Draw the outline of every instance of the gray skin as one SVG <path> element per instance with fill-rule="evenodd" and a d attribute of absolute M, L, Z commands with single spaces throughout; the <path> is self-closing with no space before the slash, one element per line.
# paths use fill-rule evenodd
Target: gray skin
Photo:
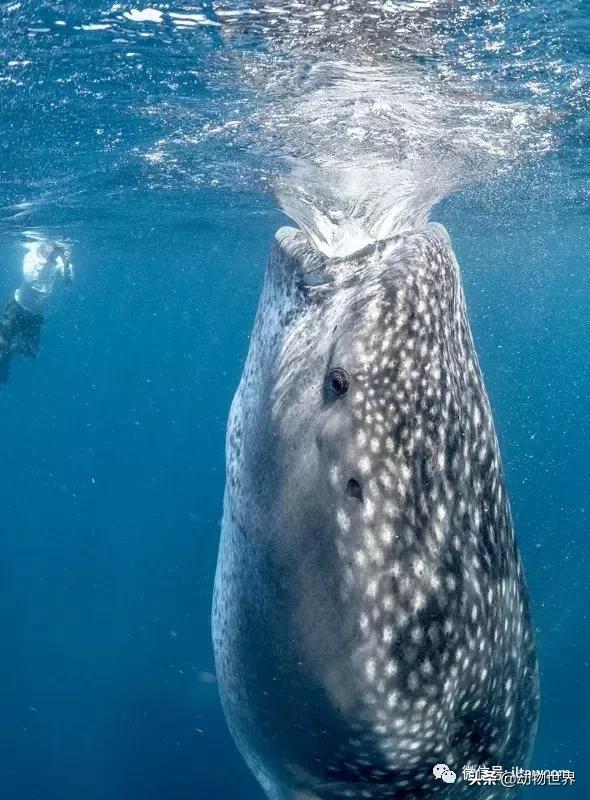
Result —
<path fill-rule="evenodd" d="M 345 259 L 327 260 L 314 251 L 301 232 L 286 227 L 276 234 L 244 373 L 230 412 L 227 440 L 227 479 L 221 541 L 214 596 L 213 633 L 219 688 L 229 727 L 246 761 L 271 800 L 307 800 L 511 797 L 515 789 L 470 786 L 460 775 L 464 764 L 526 768 L 535 736 L 538 708 L 538 674 L 532 623 L 491 414 L 468 323 L 459 270 L 446 230 L 432 223 L 421 230 L 402 234 Z M 433 765 L 443 762 L 458 774 L 454 785 L 433 776 Z"/>

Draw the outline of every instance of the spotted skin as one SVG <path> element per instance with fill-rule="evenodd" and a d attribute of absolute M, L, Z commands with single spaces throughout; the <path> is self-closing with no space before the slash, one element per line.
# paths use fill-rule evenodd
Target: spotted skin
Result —
<path fill-rule="evenodd" d="M 240 750 L 271 800 L 404 800 L 430 798 L 509 798 L 515 790 L 498 786 L 470 787 L 460 776 L 464 764 L 526 767 L 535 735 L 538 706 L 538 682 L 535 643 L 521 561 L 516 544 L 492 418 L 469 327 L 459 271 L 448 237 L 441 225 L 429 225 L 423 230 L 396 237 L 345 260 L 325 260 L 312 250 L 300 232 L 282 228 L 276 236 L 243 377 L 232 406 L 227 435 L 227 479 L 221 542 L 214 595 L 213 630 L 219 687 L 228 723 Z M 432 767 L 442 761 L 458 773 L 458 781 L 450 786 L 433 777 Z"/>

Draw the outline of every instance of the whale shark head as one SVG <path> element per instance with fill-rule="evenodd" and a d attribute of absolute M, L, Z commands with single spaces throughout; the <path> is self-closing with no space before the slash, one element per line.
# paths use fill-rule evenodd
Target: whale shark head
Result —
<path fill-rule="evenodd" d="M 280 530 L 298 530 L 314 536 L 319 525 L 337 535 L 351 562 L 384 563 L 386 545 L 396 536 L 418 536 L 420 527 L 431 524 L 465 476 L 461 443 L 467 434 L 476 438 L 481 425 L 490 433 L 491 426 L 466 316 L 459 272 L 446 232 L 440 225 L 428 225 L 424 230 L 377 243 L 346 259 L 326 259 L 316 252 L 301 232 L 286 227 L 276 233 L 244 381 L 257 394 L 260 417 L 255 431 L 260 450 L 258 465 L 265 464 L 274 499 L 272 513 L 281 513 Z M 350 553 L 341 541 L 353 530 L 359 539 Z M 295 518 L 302 513 L 317 521 L 311 526 L 295 524 Z M 276 504 L 277 486 L 284 501 Z"/>

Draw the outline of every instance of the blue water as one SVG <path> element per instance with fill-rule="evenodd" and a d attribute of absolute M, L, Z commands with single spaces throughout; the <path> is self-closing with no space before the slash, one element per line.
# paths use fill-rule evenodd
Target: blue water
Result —
<path fill-rule="evenodd" d="M 209 618 L 224 482 L 224 435 L 228 408 L 241 373 L 271 237 L 286 218 L 257 179 L 273 158 L 266 150 L 257 162 L 251 147 L 195 139 L 202 126 L 257 101 L 240 95 L 231 72 L 217 61 L 214 83 L 208 58 L 227 49 L 215 27 L 173 27 L 141 42 L 134 31 L 75 30 L 73 26 L 99 20 L 112 6 L 102 3 L 34 2 L 5 13 L 1 48 L 6 59 L 30 63 L 2 67 L 1 102 L 0 295 L 7 298 L 18 284 L 26 230 L 70 238 L 77 272 L 75 285 L 53 297 L 37 361 L 14 361 L 11 379 L 0 395 L 2 494 L 0 605 L 2 628 L 0 671 L 0 797 L 6 800 L 193 800 L 262 800 L 262 793 L 237 754 L 222 717 L 214 676 Z M 524 560 L 538 635 L 542 704 L 533 768 L 576 770 L 576 786 L 529 789 L 526 796 L 588 798 L 590 699 L 589 397 L 590 263 L 587 120 L 581 113 L 555 121 L 561 140 L 549 154 L 484 188 L 469 187 L 445 199 L 432 215 L 447 226 L 461 264 L 474 334 L 495 415 L 518 537 Z M 563 44 L 564 63 L 585 66 L 589 9 L 564 2 L 573 34 Z M 156 151 L 167 154 L 159 161 L 144 157 Z"/>

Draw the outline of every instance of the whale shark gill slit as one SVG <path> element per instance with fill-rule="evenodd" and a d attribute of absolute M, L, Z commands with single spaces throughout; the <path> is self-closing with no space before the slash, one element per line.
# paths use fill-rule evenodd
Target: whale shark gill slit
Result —
<path fill-rule="evenodd" d="M 347 495 L 361 502 L 363 501 L 363 494 L 361 485 L 356 480 L 351 478 L 347 481 L 346 491 Z"/>

